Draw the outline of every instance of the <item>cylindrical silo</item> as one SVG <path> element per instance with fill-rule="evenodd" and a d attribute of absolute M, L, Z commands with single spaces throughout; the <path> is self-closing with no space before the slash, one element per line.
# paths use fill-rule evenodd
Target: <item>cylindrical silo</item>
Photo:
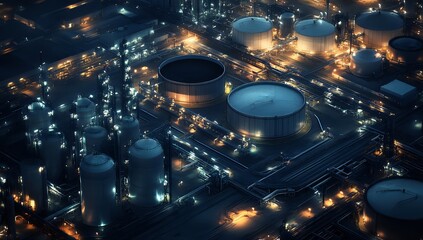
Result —
<path fill-rule="evenodd" d="M 119 160 L 122 164 L 125 160 L 128 160 L 128 151 L 129 147 L 133 145 L 140 137 L 140 130 L 139 121 L 135 118 L 131 116 L 125 116 L 119 121 L 117 132 L 118 130 L 118 140 L 119 144 L 120 158 Z"/>
<path fill-rule="evenodd" d="M 90 126 L 84 129 L 83 139 L 84 145 L 86 152 L 86 154 L 103 153 L 107 152 L 108 138 L 108 134 L 106 129 L 100 126 Z"/>
<path fill-rule="evenodd" d="M 295 21 L 295 14 L 291 12 L 285 12 L 281 14 L 280 19 L 281 17 L 280 27 L 279 32 L 280 30 L 280 36 L 284 38 L 288 36 L 293 34 Z"/>
<path fill-rule="evenodd" d="M 156 140 L 150 139 L 140 139 L 129 149 L 129 164 L 128 168 L 129 182 L 129 201 L 134 205 L 138 207 L 149 207 L 158 205 L 163 201 L 164 197 L 164 155 L 162 147 Z"/>
<path fill-rule="evenodd" d="M 397 14 L 393 12 L 381 11 L 375 11 L 371 12 L 367 12 L 363 13 L 356 17 L 355 24 L 355 34 L 363 33 L 363 42 L 366 47 L 373 48 L 386 48 L 390 39 L 402 35 L 403 31 L 404 22 L 402 18 Z"/>
<path fill-rule="evenodd" d="M 51 123 L 51 117 L 50 115 L 51 109 L 41 102 L 35 102 L 27 106 L 25 114 L 24 112 L 25 117 L 24 118 L 26 121 L 27 132 L 28 134 L 32 134 L 35 132 L 48 129 Z"/>
<path fill-rule="evenodd" d="M 65 167 L 65 157 L 64 153 L 65 141 L 62 133 L 55 131 L 43 131 L 41 138 L 40 154 L 46 168 L 47 179 L 51 182 L 58 184 L 63 180 L 64 171 Z"/>
<path fill-rule="evenodd" d="M 116 203 L 115 194 L 116 196 L 116 171 L 114 161 L 108 156 L 103 154 L 95 155 L 91 154 L 85 156 L 81 162 L 80 166 L 81 202 L 81 210 L 83 223 L 90 226 L 104 226 L 112 222 L 114 218 Z"/>
<path fill-rule="evenodd" d="M 365 205 L 363 218 L 365 229 L 372 234 L 387 240 L 407 239 L 408 240 L 420 240 L 423 235 L 423 181 L 409 178 L 392 178 L 379 181 L 369 187 L 365 194 Z"/>
<path fill-rule="evenodd" d="M 24 199 L 27 205 L 34 210 L 38 212 L 47 211 L 47 191 L 46 176 L 44 167 L 41 165 L 39 160 L 32 159 L 30 160 L 26 160 L 21 163 L 21 170 L 23 189 Z"/>
<path fill-rule="evenodd" d="M 281 83 L 273 82 L 255 82 L 242 85 L 233 90 L 227 97 L 227 119 L 232 128 L 244 135 L 257 138 L 266 138 L 268 139 L 285 137 L 297 133 L 305 125 L 306 115 L 306 103 L 304 95 L 298 90 L 290 86 Z"/>
<path fill-rule="evenodd" d="M 168 98 L 173 99 L 177 103 L 186 107 L 196 107 L 205 105 L 224 97 L 225 81 L 224 77 L 225 73 L 225 67 L 221 61 L 209 57 L 198 55 L 186 55 L 184 56 L 179 56 L 168 59 L 161 63 L 158 70 L 158 75 L 160 80 L 163 81 L 163 88 L 161 89 Z"/>
<path fill-rule="evenodd" d="M 79 98 L 75 103 L 75 109 L 77 117 L 77 122 L 76 120 L 78 130 L 82 130 L 93 123 L 93 121 L 96 115 L 96 107 L 95 105 L 90 99 L 86 98 Z"/>
<path fill-rule="evenodd" d="M 383 71 L 383 63 L 381 55 L 372 49 L 362 49 L 352 54 L 351 58 L 350 71 L 355 75 L 362 77 L 378 77 L 382 75 Z"/>
<path fill-rule="evenodd" d="M 419 38 L 410 36 L 401 36 L 393 38 L 389 41 L 389 45 L 387 53 L 387 58 L 391 61 L 404 64 L 409 65 L 415 64 L 419 62 L 423 62 L 423 40 Z"/>
<path fill-rule="evenodd" d="M 320 19 L 309 19 L 307 20 L 299 21 L 295 26 L 295 34 L 297 38 L 297 49 L 301 51 L 312 52 L 322 52 L 331 51 L 335 50 L 336 46 L 335 39 L 335 29 L 334 25 L 330 23 Z"/>
<path fill-rule="evenodd" d="M 258 17 L 245 17 L 233 22 L 232 27 L 232 39 L 237 43 L 247 47 L 250 50 L 255 50 L 270 49 L 272 46 L 272 41 L 273 37 L 272 32 L 272 22 L 264 18 Z"/>

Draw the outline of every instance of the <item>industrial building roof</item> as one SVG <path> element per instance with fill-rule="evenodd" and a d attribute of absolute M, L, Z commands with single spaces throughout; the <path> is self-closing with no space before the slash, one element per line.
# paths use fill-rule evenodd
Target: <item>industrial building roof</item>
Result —
<path fill-rule="evenodd" d="M 173 81 L 187 83 L 200 83 L 210 81 L 215 79 L 223 75 L 225 71 L 224 65 L 220 62 L 214 59 L 203 56 L 197 55 L 186 55 L 172 58 L 162 63 L 159 70 L 163 77 L 164 77 L 168 80 Z"/>
<path fill-rule="evenodd" d="M 356 18 L 356 24 L 364 28 L 379 31 L 393 30 L 398 29 L 403 27 L 403 19 L 397 14 L 393 12 L 381 11 L 375 11 L 371 12 L 367 12 L 363 13 Z"/>
<path fill-rule="evenodd" d="M 389 45 L 394 48 L 399 50 L 406 51 L 419 51 L 423 50 L 423 40 L 419 38 L 408 36 L 400 36 L 390 40 Z"/>
<path fill-rule="evenodd" d="M 389 83 L 382 86 L 381 85 L 381 90 L 385 92 L 395 96 L 402 97 L 410 93 L 415 91 L 417 89 L 413 86 L 398 80 L 393 80 L 393 81 Z"/>
<path fill-rule="evenodd" d="M 315 37 L 327 36 L 334 33 L 335 29 L 334 25 L 323 20 L 319 19 L 307 19 L 309 20 L 305 20 L 298 22 L 295 26 L 295 31 L 299 34 L 306 36 Z"/>
<path fill-rule="evenodd" d="M 228 97 L 228 102 L 231 107 L 242 114 L 255 117 L 276 117 L 287 116 L 300 110 L 305 104 L 305 99 L 301 92 L 294 88 L 284 84 L 273 82 L 257 82 L 243 85 L 235 89 L 231 93 Z"/>
<path fill-rule="evenodd" d="M 377 62 L 381 60 L 381 56 L 377 54 L 377 53 L 375 50 L 371 49 L 361 49 L 353 54 L 353 57 L 355 61 L 371 63 L 372 62 Z"/>
<path fill-rule="evenodd" d="M 238 20 L 233 23 L 233 27 L 239 31 L 241 32 L 254 33 L 266 32 L 272 29 L 272 23 L 264 18 L 256 17 L 246 17 Z"/>
<path fill-rule="evenodd" d="M 419 220 L 423 219 L 423 182 L 417 180 L 405 178 L 395 178 L 393 179 L 383 180 L 369 187 L 366 196 L 368 202 L 373 209 L 380 214 L 397 219 L 408 220 Z"/>

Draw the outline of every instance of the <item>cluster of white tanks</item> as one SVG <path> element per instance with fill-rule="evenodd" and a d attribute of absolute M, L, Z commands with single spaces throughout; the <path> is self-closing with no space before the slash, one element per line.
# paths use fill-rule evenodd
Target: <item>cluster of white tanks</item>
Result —
<path fill-rule="evenodd" d="M 361 49 L 351 55 L 351 62 L 349 67 L 351 72 L 355 75 L 362 77 L 380 77 L 383 73 L 383 62 L 381 54 L 377 52 L 373 49 Z"/>
<path fill-rule="evenodd" d="M 297 38 L 297 49 L 301 51 L 321 53 L 322 52 L 332 51 L 336 48 L 335 37 L 335 29 L 334 25 L 321 19 L 306 19 L 308 20 L 299 21 L 295 26 L 295 35 Z"/>
<path fill-rule="evenodd" d="M 363 33 L 363 42 L 366 47 L 373 48 L 384 48 L 388 47 L 388 42 L 393 38 L 402 35 L 403 31 L 404 21 L 397 13 L 384 11 L 378 10 L 380 11 L 365 12 L 356 17 L 355 22 L 355 34 Z"/>
<path fill-rule="evenodd" d="M 273 37 L 272 30 L 272 22 L 264 18 L 258 17 L 246 17 L 236 20 L 232 25 L 232 40 L 241 45 L 246 46 L 250 50 L 257 50 L 270 49 L 272 46 L 272 41 Z"/>

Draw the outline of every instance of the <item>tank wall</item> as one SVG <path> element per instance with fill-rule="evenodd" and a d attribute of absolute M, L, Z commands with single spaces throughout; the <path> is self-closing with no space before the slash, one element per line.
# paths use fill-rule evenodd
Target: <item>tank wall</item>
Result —
<path fill-rule="evenodd" d="M 317 52 L 322 52 L 335 50 L 336 45 L 335 42 L 335 33 L 332 34 L 327 36 L 319 37 L 313 37 L 302 35 L 298 33 L 296 33 L 297 39 L 298 37 L 297 44 L 297 49 L 302 50 L 300 51 Z"/>
<path fill-rule="evenodd" d="M 158 205 L 162 202 L 164 195 L 164 187 L 163 183 L 164 179 L 164 158 L 163 151 L 160 146 L 160 152 L 159 152 L 150 158 L 135 155 L 130 153 L 137 150 L 130 148 L 128 173 L 129 177 L 129 200 L 133 205 L 141 207 L 149 207 Z"/>
<path fill-rule="evenodd" d="M 87 171 L 81 166 L 80 173 L 81 189 L 81 210 L 83 223 L 90 226 L 103 226 L 109 224 L 113 221 L 116 207 L 115 199 L 116 175 L 115 164 L 110 169 L 101 169 L 97 172 L 93 171 Z M 102 168 L 101 164 L 98 168 Z"/>
<path fill-rule="evenodd" d="M 184 106 L 188 106 L 193 104 L 197 104 L 210 102 L 219 98 L 224 95 L 225 78 L 222 76 L 212 81 L 198 84 L 187 84 L 175 82 L 167 81 L 163 78 L 162 79 L 164 82 L 164 90 L 167 97 Z"/>
<path fill-rule="evenodd" d="M 419 62 L 423 62 L 423 51 L 404 51 L 393 48 L 389 45 L 387 53 L 387 58 L 391 61 L 399 63 L 409 64 L 413 64 Z"/>
<path fill-rule="evenodd" d="M 86 127 L 90 125 L 93 120 L 94 117 L 95 119 L 96 113 L 95 105 L 93 102 L 89 107 L 85 108 L 80 108 L 76 107 L 77 119 L 77 127 L 79 130 L 83 130 Z"/>
<path fill-rule="evenodd" d="M 364 28 L 358 25 L 356 25 L 356 33 L 364 33 L 363 40 L 363 44 L 368 48 L 387 48 L 388 46 L 389 40 L 393 38 L 398 36 L 403 35 L 402 28 L 394 30 L 388 31 L 378 31 L 367 29 Z"/>
<path fill-rule="evenodd" d="M 420 239 L 423 235 L 423 230 L 422 228 L 423 224 L 423 220 L 417 221 L 407 221 L 390 218 L 384 216 L 375 212 L 372 208 L 366 205 L 364 211 L 364 213 L 367 219 L 365 226 L 366 230 L 370 233 L 376 236 L 378 234 L 385 240 L 410 239 L 410 240 L 414 239 L 416 240 Z"/>
<path fill-rule="evenodd" d="M 85 145 L 86 154 L 100 153 L 104 153 L 107 151 L 108 137 L 106 130 L 101 132 L 97 133 L 84 133 Z"/>
<path fill-rule="evenodd" d="M 55 183 L 59 183 L 63 180 L 63 176 L 65 167 L 65 162 L 63 148 L 61 147 L 64 142 L 64 138 L 60 135 L 48 135 L 42 138 L 40 152 L 41 157 L 45 163 L 46 169 L 47 179 L 51 182 Z"/>
<path fill-rule="evenodd" d="M 282 37 L 286 37 L 294 32 L 294 25 L 295 19 L 293 18 L 283 18 L 281 19 L 280 30 L 280 36 Z"/>
<path fill-rule="evenodd" d="M 44 170 L 40 170 L 40 164 L 35 162 L 28 163 L 24 162 L 21 166 L 21 173 L 22 177 L 23 187 L 24 196 L 28 195 L 35 203 L 35 208 L 37 212 L 45 210 L 45 206 L 47 202 L 47 188 L 45 174 Z"/>
<path fill-rule="evenodd" d="M 260 118 L 247 116 L 243 115 L 232 109 L 228 103 L 227 112 L 227 119 L 229 124 L 235 129 L 242 134 L 254 137 L 263 138 L 276 138 L 288 136 L 297 132 L 303 127 L 305 120 L 305 106 L 299 111 L 295 113 L 288 116 L 283 117 L 267 118 Z"/>
<path fill-rule="evenodd" d="M 26 123 L 28 133 L 32 133 L 36 130 L 44 130 L 48 129 L 51 124 L 51 118 L 49 114 L 50 109 L 46 108 L 44 109 L 39 109 L 31 111 L 30 109 L 27 113 L 28 120 L 27 118 Z"/>
<path fill-rule="evenodd" d="M 120 157 L 119 161 L 122 162 L 128 159 L 128 151 L 129 147 L 137 141 L 140 137 L 140 131 L 139 124 L 138 120 L 134 119 L 135 120 L 134 122 L 126 123 L 121 124 L 119 129 L 120 131 L 118 137 L 120 152 Z"/>
<path fill-rule="evenodd" d="M 268 31 L 259 33 L 254 33 L 242 32 L 234 28 L 233 29 L 232 37 L 235 42 L 236 42 L 247 47 L 251 50 L 258 50 L 267 49 L 272 47 L 272 31 L 270 28 Z"/>

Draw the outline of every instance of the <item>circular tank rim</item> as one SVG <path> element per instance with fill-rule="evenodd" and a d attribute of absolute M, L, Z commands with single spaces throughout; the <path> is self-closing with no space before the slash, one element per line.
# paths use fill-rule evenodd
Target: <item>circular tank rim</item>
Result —
<path fill-rule="evenodd" d="M 402 51 L 405 52 L 414 52 L 423 51 L 423 40 L 420 38 L 419 38 L 412 36 L 399 36 L 395 37 L 390 40 L 388 45 L 392 48 L 396 50 Z M 407 39 L 414 40 L 419 43 L 420 43 L 420 48 L 416 49 L 409 49 L 398 47 L 394 42 L 402 39 Z"/>
<path fill-rule="evenodd" d="M 355 24 L 362 28 L 371 30 L 376 31 L 391 31 L 404 28 L 403 27 L 404 20 L 401 17 L 401 16 L 396 13 L 388 11 L 375 11 L 371 12 L 364 12 L 358 15 L 355 20 Z M 381 16 L 385 19 L 383 19 L 378 22 L 382 22 L 385 24 L 378 25 L 376 25 L 380 23 L 374 23 L 376 22 L 374 18 L 377 18 L 374 16 Z"/>
<path fill-rule="evenodd" d="M 239 32 L 244 33 L 249 33 L 253 34 L 257 33 L 261 33 L 269 31 L 273 28 L 272 23 L 268 20 L 264 18 L 260 17 L 243 17 L 234 21 L 232 24 L 233 29 L 235 29 Z M 248 27 L 249 28 L 258 28 L 253 30 L 249 29 L 244 29 Z M 243 25 L 248 23 L 248 26 Z M 252 24 L 253 23 L 256 25 L 251 26 Z"/>
<path fill-rule="evenodd" d="M 286 11 L 288 12 L 284 12 L 280 15 L 281 19 L 290 19 L 294 18 L 295 20 L 295 14 L 292 12 Z"/>
<path fill-rule="evenodd" d="M 227 100 L 227 106 L 231 108 L 231 110 L 242 116 L 258 119 L 269 119 L 281 118 L 285 118 L 296 114 L 304 109 L 306 105 L 306 100 L 304 95 L 302 92 L 295 88 L 286 84 L 270 81 L 263 81 L 259 82 L 253 82 L 241 85 L 237 87 L 229 94 L 228 93 Z M 230 101 L 230 97 L 233 95 L 232 94 L 238 91 L 251 86 L 252 85 L 279 85 L 282 87 L 289 88 L 289 89 L 294 91 L 302 97 L 302 103 L 300 107 L 295 111 L 291 113 L 283 115 L 279 115 L 270 117 L 266 116 L 260 116 L 248 114 L 241 112 L 231 105 Z"/>
<path fill-rule="evenodd" d="M 369 201 L 367 195 L 368 197 L 368 192 L 370 188 L 382 182 L 387 181 L 399 179 L 400 180 L 408 180 L 419 181 L 423 183 L 423 181 L 420 179 L 412 177 L 401 177 L 398 176 L 394 177 L 390 177 L 378 180 L 369 185 L 366 189 L 363 196 L 364 200 L 366 204 L 366 207 L 370 208 L 373 212 L 382 216 L 388 219 L 394 220 L 395 221 L 410 222 L 423 221 L 423 216 L 422 218 L 412 219 L 406 219 L 394 217 L 385 214 L 375 209 Z"/>
<path fill-rule="evenodd" d="M 295 24 L 294 30 L 295 28 L 295 33 L 303 36 L 312 37 L 326 37 L 335 34 L 335 26 L 332 24 L 324 20 L 320 19 L 308 19 L 299 21 Z M 313 27 L 311 30 L 310 26 Z"/>
<path fill-rule="evenodd" d="M 106 133 L 107 135 L 107 131 L 104 127 L 96 125 L 92 125 L 94 126 L 88 126 L 84 129 L 83 133 L 86 134 L 95 134 Z"/>
<path fill-rule="evenodd" d="M 189 54 L 190 55 L 185 55 L 172 57 L 167 59 L 160 64 L 158 68 L 158 73 L 159 77 L 165 80 L 165 81 L 180 85 L 190 86 L 203 85 L 214 82 L 220 79 L 224 76 L 226 72 L 226 68 L 224 64 L 220 61 L 216 59 L 208 57 L 203 55 Z M 162 74 L 162 68 L 166 66 L 168 64 L 177 61 L 184 60 L 187 59 L 199 59 L 212 62 L 213 63 L 219 65 L 222 69 L 222 70 L 221 74 L 217 77 L 213 79 L 205 81 L 197 82 L 183 82 L 170 79 L 166 77 Z"/>

